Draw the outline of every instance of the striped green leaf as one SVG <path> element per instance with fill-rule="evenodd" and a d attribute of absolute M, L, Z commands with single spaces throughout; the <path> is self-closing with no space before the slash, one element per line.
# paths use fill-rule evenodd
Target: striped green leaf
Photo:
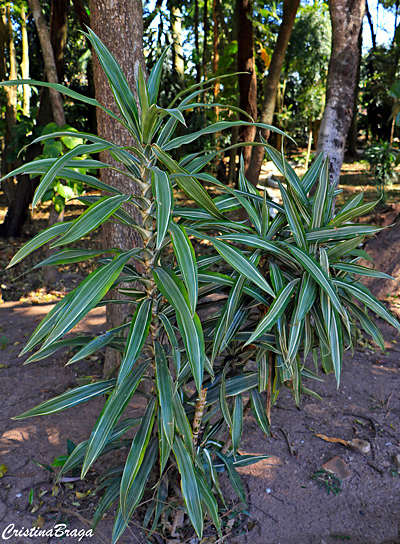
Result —
<path fill-rule="evenodd" d="M 138 366 L 133 371 L 119 388 L 114 390 L 113 394 L 108 399 L 92 431 L 88 444 L 82 469 L 82 479 L 84 477 L 91 466 L 101 453 L 116 423 L 122 414 L 139 384 L 148 366 L 149 361 L 145 361 Z"/>
<path fill-rule="evenodd" d="M 235 397 L 233 413 L 232 418 L 232 425 L 231 432 L 233 452 L 235 456 L 236 455 L 241 439 L 243 428 L 243 404 L 241 394 Z"/>
<path fill-rule="evenodd" d="M 331 323 L 328 333 L 329 331 L 330 346 L 331 350 L 330 354 L 334 369 L 335 376 L 337 383 L 337 387 L 339 387 L 341 374 L 343 351 L 343 346 L 342 329 L 339 317 L 336 311 L 332 309 Z"/>
<path fill-rule="evenodd" d="M 363 329 L 371 336 L 375 343 L 379 346 L 382 351 L 385 351 L 385 342 L 381 332 L 373 321 L 360 307 L 353 303 L 347 302 L 351 310 L 355 316 L 360 322 Z"/>
<path fill-rule="evenodd" d="M 267 436 L 270 436 L 270 425 L 266 414 L 265 407 L 263 404 L 261 396 L 257 389 L 253 388 L 250 392 L 251 398 L 251 403 L 253 412 L 260 427 Z"/>
<path fill-rule="evenodd" d="M 157 341 L 155 344 L 155 363 L 157 391 L 158 392 L 161 414 L 162 423 L 166 437 L 170 446 L 172 447 L 174 438 L 174 416 L 172 399 L 173 397 L 173 386 L 171 377 L 169 372 L 167 360 L 162 346 Z"/>
<path fill-rule="evenodd" d="M 283 186 L 278 180 L 279 187 L 285 208 L 285 213 L 291 230 L 294 238 L 298 246 L 304 249 L 308 248 L 307 247 L 307 242 L 304 230 L 304 228 L 299 215 L 297 212 L 295 204 L 290 197 L 288 193 Z"/>
<path fill-rule="evenodd" d="M 204 339 L 201 324 L 197 314 L 192 315 L 189 305 L 187 293 L 182 281 L 173 272 L 166 269 L 157 267 L 154 271 L 154 277 L 160 291 L 168 301 L 175 309 L 178 326 L 185 346 L 197 389 L 200 393 L 203 377 L 205 356 Z"/>
<path fill-rule="evenodd" d="M 111 197 L 107 196 L 103 197 L 84 211 L 79 217 L 71 226 L 67 232 L 51 245 L 52 248 L 62 245 L 66 245 L 82 238 L 91 231 L 95 229 L 117 211 L 123 203 L 128 201 L 131 197 L 124 195 L 116 195 Z"/>
<path fill-rule="evenodd" d="M 348 222 L 355 218 L 360 217 L 370 212 L 374 208 L 375 208 L 379 201 L 368 203 L 358 206 L 357 207 L 338 214 L 335 217 L 329 224 L 329 226 L 335 226 L 343 224 Z"/>
<path fill-rule="evenodd" d="M 147 447 L 153 427 L 156 410 L 156 398 L 152 397 L 148 404 L 140 426 L 132 442 L 132 445 L 125 463 L 125 466 L 121 481 L 120 490 L 120 507 L 125 518 L 127 516 L 128 496 L 130 488 L 141 466 Z"/>
<path fill-rule="evenodd" d="M 7 268 L 14 266 L 35 250 L 44 245 L 57 236 L 64 234 L 71 226 L 74 222 L 59 222 L 46 229 L 37 235 L 24 245 L 14 256 L 8 265 Z"/>
<path fill-rule="evenodd" d="M 193 314 L 195 313 L 198 299 L 198 273 L 196 259 L 193 247 L 183 226 L 178 225 L 172 221 L 169 228 L 171 235 L 174 252 L 177 259 L 181 274 L 187 289 L 189 301 L 189 306 Z"/>
<path fill-rule="evenodd" d="M 238 272 L 254 283 L 264 291 L 274 297 L 276 297 L 271 287 L 255 266 L 240 250 L 221 241 L 213 238 L 211 242 L 220 255 Z"/>
<path fill-rule="evenodd" d="M 167 334 L 171 347 L 171 351 L 172 357 L 175 367 L 176 372 L 179 373 L 181 366 L 181 355 L 178 341 L 177 340 L 174 329 L 172 325 L 166 315 L 159 313 L 158 316 L 162 323 Z"/>
<path fill-rule="evenodd" d="M 312 229 L 321 227 L 322 225 L 324 214 L 324 206 L 326 199 L 327 192 L 329 184 L 329 158 L 327 157 L 324 161 L 321 171 L 320 178 L 315 195 L 312 207 L 312 220 L 311 227 Z"/>
<path fill-rule="evenodd" d="M 155 464 L 157 456 L 158 446 L 158 442 L 156 437 L 153 437 L 148 446 L 141 465 L 137 474 L 133 481 L 128 493 L 127 502 L 126 515 L 123 514 L 121 508 L 118 509 L 113 529 L 112 540 L 112 544 L 116 544 L 118 540 L 125 530 L 128 525 L 133 513 L 141 500 L 151 471 Z"/>
<path fill-rule="evenodd" d="M 166 173 L 158 169 L 154 168 L 152 171 L 152 181 L 154 185 L 156 205 L 157 233 L 157 237 L 156 248 L 159 249 L 163 242 L 170 222 L 174 201 L 173 193 L 170 181 Z"/>
<path fill-rule="evenodd" d="M 221 378 L 221 382 L 219 392 L 219 402 L 221 411 L 224 418 L 229 428 L 232 428 L 232 420 L 228 405 L 226 398 L 227 397 L 226 392 L 226 384 L 225 379 L 226 373 L 229 368 L 230 367 L 226 366 L 222 374 Z"/>
<path fill-rule="evenodd" d="M 329 266 L 334 269 L 343 271 L 364 276 L 393 280 L 396 281 L 393 277 L 389 275 L 374 269 L 355 264 L 342 262 L 344 263 L 333 263 Z"/>
<path fill-rule="evenodd" d="M 183 443 L 179 436 L 175 435 L 173 450 L 177 463 L 179 472 L 181 477 L 181 488 L 187 512 L 190 520 L 199 538 L 201 539 L 203 531 L 203 513 L 201 503 L 200 494 L 196 477 L 195 470 L 192 460 Z"/>
<path fill-rule="evenodd" d="M 332 247 L 327 250 L 327 255 L 330 262 L 331 262 L 344 256 L 353 254 L 353 251 L 364 241 L 364 236 L 357 236 L 355 237 L 340 243 L 336 244 Z"/>
<path fill-rule="evenodd" d="M 215 451 L 215 454 L 221 459 L 227 470 L 228 474 L 231 484 L 237 495 L 243 504 L 247 507 L 246 495 L 239 475 L 235 468 L 234 462 L 232 458 L 225 455 L 218 451 Z"/>
<path fill-rule="evenodd" d="M 111 329 L 103 334 L 91 339 L 65 364 L 70 365 L 87 357 L 106 346 L 122 331 L 127 328 L 128 324 L 122 324 L 124 325 Z"/>
<path fill-rule="evenodd" d="M 194 457 L 193 439 L 192 430 L 190 425 L 184 408 L 180 399 L 176 392 L 173 396 L 172 401 L 173 411 L 177 430 L 181 436 L 185 444 L 186 448 L 192 457 Z"/>
<path fill-rule="evenodd" d="M 258 325 L 256 329 L 245 345 L 251 344 L 251 343 L 273 327 L 285 310 L 290 301 L 297 284 L 301 280 L 296 279 L 292 281 L 281 290 L 271 305 L 268 312 Z"/>
<path fill-rule="evenodd" d="M 333 281 L 338 287 L 343 289 L 365 304 L 367 307 L 400 331 L 400 324 L 386 308 L 382 303 L 375 298 L 365 286 L 358 282 L 354 283 L 347 282 L 346 280 L 342 280 L 334 279 Z"/>
<path fill-rule="evenodd" d="M 343 309 L 337 294 L 335 290 L 334 285 L 323 269 L 312 256 L 308 254 L 300 248 L 285 243 L 290 252 L 294 255 L 305 269 L 329 296 L 330 300 L 335 308 L 340 314 L 344 314 L 344 309 Z"/>
<path fill-rule="evenodd" d="M 108 291 L 126 263 L 135 252 L 135 249 L 120 255 L 104 266 L 91 273 L 74 291 L 70 298 L 65 297 L 63 307 L 58 319 L 42 347 L 46 348 L 72 329 L 88 312 L 96 306 Z"/>
<path fill-rule="evenodd" d="M 152 316 L 152 298 L 147 298 L 138 303 L 130 327 L 123 356 L 120 367 L 117 380 L 117 388 L 121 385 L 133 367 L 134 364 L 139 356 L 148 335 Z"/>
<path fill-rule="evenodd" d="M 12 419 L 17 420 L 30 417 L 46 415 L 61 411 L 73 406 L 78 405 L 91 399 L 106 393 L 114 389 L 115 385 L 115 380 L 107 380 L 105 381 L 101 381 L 75 388 L 45 402 L 30 410 L 18 416 L 13 417 Z"/>
<path fill-rule="evenodd" d="M 220 537 L 222 537 L 221 526 L 219 511 L 217 502 L 213 494 L 211 489 L 207 483 L 202 473 L 196 468 L 196 477 L 198 486 L 200 493 L 201 499 L 204 505 L 209 513 L 212 520 L 217 530 Z"/>

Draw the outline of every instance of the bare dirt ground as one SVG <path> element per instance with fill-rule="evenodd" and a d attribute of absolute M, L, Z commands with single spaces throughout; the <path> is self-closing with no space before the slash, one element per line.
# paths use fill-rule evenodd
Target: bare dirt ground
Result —
<path fill-rule="evenodd" d="M 289 391 L 282 390 L 272 411 L 272 437 L 264 437 L 252 416 L 246 419 L 241 453 L 268 454 L 270 458 L 240 471 L 248 497 L 250 517 L 243 518 L 238 528 L 226 526 L 227 535 L 224 542 L 236 544 L 332 544 L 343 542 L 354 544 L 400 544 L 400 467 L 395 461 L 400 452 L 400 340 L 395 331 L 381 321 L 377 321 L 386 339 L 386 352 L 382 354 L 367 342 L 345 356 L 341 386 L 337 389 L 333 376 L 322 376 L 325 381 L 305 384 L 322 396 L 323 402 L 303 396 L 300 410 L 296 409 Z M 15 421 L 12 417 L 78 384 L 86 376 L 101 376 L 101 359 L 93 358 L 65 367 L 65 357 L 57 355 L 24 367 L 26 357 L 17 358 L 22 346 L 57 296 L 57 289 L 40 289 L 41 277 L 35 272 L 12 284 L 9 272 L 4 272 L 5 263 L 22 241 L 14 240 L 0 245 L 0 255 L 4 304 L 0 304 L 0 543 L 4 529 L 13 523 L 16 529 L 31 528 L 34 523 L 49 530 L 57 523 L 66 523 L 69 530 L 87 531 L 99 497 L 86 493 L 96 487 L 96 477 L 107 461 L 98 463 L 85 482 L 65 482 L 55 487 L 53 474 L 35 463 L 51 465 L 54 459 L 67 453 L 67 438 L 76 443 L 88 438 L 103 401 L 99 399 L 51 416 Z M 7 540 L 13 544 L 76 544 L 80 537 L 34 538 L 14 536 Z M 86 544 L 110 543 L 113 511 L 100 524 L 98 534 L 80 538 Z M 99 309 L 91 313 L 78 330 L 95 334 L 105 329 L 104 311 Z M 326 441 L 315 434 L 349 441 L 357 437 L 368 441 L 372 450 L 364 455 L 339 443 Z M 322 471 L 322 465 L 336 456 L 344 462 L 345 478 L 340 482 Z M 121 540 L 121 544 L 145 542 L 137 516 Z M 72 284 L 79 279 L 81 270 L 68 270 L 68 281 Z M 217 544 L 217 537 L 206 537 L 201 544 Z M 397 312 L 397 296 L 390 299 L 392 311 Z M 128 417 L 137 415 L 137 406 L 131 404 Z M 156 535 L 154 543 L 169 542 Z M 225 488 L 229 494 L 230 485 L 223 476 Z"/>

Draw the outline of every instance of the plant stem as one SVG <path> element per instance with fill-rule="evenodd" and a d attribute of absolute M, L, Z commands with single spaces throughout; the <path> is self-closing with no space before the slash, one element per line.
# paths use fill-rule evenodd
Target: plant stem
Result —
<path fill-rule="evenodd" d="M 202 420 L 207 394 L 207 389 L 202 388 L 200 392 L 199 398 L 195 406 L 195 411 L 192 428 L 193 428 L 193 443 L 196 448 Z"/>

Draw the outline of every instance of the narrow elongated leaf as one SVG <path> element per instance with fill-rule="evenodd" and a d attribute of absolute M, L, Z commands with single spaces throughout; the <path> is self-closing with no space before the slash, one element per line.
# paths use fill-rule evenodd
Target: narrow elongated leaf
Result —
<path fill-rule="evenodd" d="M 187 418 L 186 413 L 177 393 L 174 393 L 172 400 L 173 412 L 175 417 L 176 427 L 182 438 L 185 444 L 186 448 L 192 457 L 194 457 L 193 438 L 192 429 Z"/>
<path fill-rule="evenodd" d="M 65 249 L 51 255 L 33 267 L 31 270 L 44 266 L 55 266 L 68 264 L 81 262 L 92 258 L 96 257 L 105 253 L 116 253 L 120 252 L 116 249 L 108 250 L 96 250 L 74 249 Z"/>
<path fill-rule="evenodd" d="M 384 229 L 385 227 L 361 224 L 348 225 L 337 227 L 327 227 L 318 229 L 314 229 L 306 232 L 306 238 L 308 242 L 320 242 L 318 243 L 337 240 L 344 240 L 351 238 L 374 234 Z"/>
<path fill-rule="evenodd" d="M 61 93 L 74 99 L 90 105 L 101 109 L 114 119 L 121 123 L 125 125 L 123 121 L 110 110 L 101 105 L 98 101 L 76 92 L 69 88 L 63 85 L 59 84 L 45 82 L 36 80 L 28 79 L 19 79 L 15 80 L 11 80 L 0 82 L 0 86 L 17 86 L 26 85 L 44 87 L 54 89 Z"/>
<path fill-rule="evenodd" d="M 100 500 L 93 517 L 93 530 L 95 529 L 105 513 L 107 512 L 114 502 L 119 496 L 120 490 L 120 478 L 118 477 L 107 481 L 107 487 L 105 492 Z M 100 491 L 100 486 L 97 487 L 96 492 Z"/>
<path fill-rule="evenodd" d="M 301 286 L 300 286 L 297 297 L 297 303 L 296 308 L 294 312 L 293 325 L 304 319 L 306 315 L 310 310 L 316 298 L 317 290 L 315 281 L 309 273 L 304 272 L 302 276 Z"/>
<path fill-rule="evenodd" d="M 353 254 L 353 251 L 363 242 L 364 238 L 363 236 L 357 236 L 349 240 L 336 244 L 327 251 L 327 255 L 330 262 L 332 262 L 337 259 L 346 255 Z"/>
<path fill-rule="evenodd" d="M 221 241 L 216 239 L 211 239 L 211 241 L 217 251 L 235 270 L 249 279 L 264 291 L 274 297 L 276 297 L 271 287 L 255 266 L 240 250 Z"/>
<path fill-rule="evenodd" d="M 30 417 L 46 415 L 61 411 L 73 406 L 80 404 L 110 391 L 115 388 L 115 380 L 107 380 L 105 381 L 101 381 L 75 388 L 47 401 L 28 411 L 18 416 L 12 418 L 16 420 L 22 419 Z"/>
<path fill-rule="evenodd" d="M 324 160 L 324 154 L 321 152 L 313 162 L 311 166 L 304 175 L 301 180 L 301 182 L 304 188 L 304 192 L 307 194 L 314 184 L 318 176 L 321 167 Z"/>
<path fill-rule="evenodd" d="M 268 312 L 258 325 L 256 329 L 245 345 L 252 343 L 255 339 L 259 338 L 262 334 L 270 330 L 285 310 L 291 299 L 293 293 L 300 279 L 295 279 L 282 289 L 273 302 Z"/>
<path fill-rule="evenodd" d="M 30 356 L 24 363 L 24 365 L 32 363 L 45 358 L 51 355 L 60 349 L 68 347 L 77 348 L 80 346 L 84 346 L 93 339 L 87 336 L 76 336 L 72 338 L 69 338 L 56 342 L 49 348 L 40 352 L 37 352 Z"/>
<path fill-rule="evenodd" d="M 330 346 L 331 350 L 330 354 L 334 369 L 335 376 L 337 383 L 337 387 L 339 387 L 340 382 L 342 362 L 343 350 L 342 329 L 338 315 L 334 309 L 332 309 L 331 324 L 329 331 Z"/>
<path fill-rule="evenodd" d="M 149 96 L 149 100 L 151 104 L 156 103 L 158 95 L 162 73 L 163 66 L 166 56 L 168 52 L 168 48 L 166 47 L 158 59 L 151 71 L 148 80 L 147 85 Z"/>
<path fill-rule="evenodd" d="M 344 311 L 341 304 L 332 282 L 328 277 L 322 268 L 313 257 L 301 249 L 285 243 L 289 250 L 298 260 L 301 264 L 313 278 L 322 288 L 327 294 L 336 310 L 343 315 Z"/>
<path fill-rule="evenodd" d="M 88 33 L 84 33 L 88 38 L 97 54 L 100 63 L 107 77 L 114 95 L 117 105 L 126 123 L 134 134 L 140 141 L 139 117 L 137 105 L 133 94 L 120 67 L 114 57 L 92 30 L 88 28 Z"/>
<path fill-rule="evenodd" d="M 175 308 L 177 321 L 187 352 L 188 357 L 197 389 L 200 393 L 203 377 L 205 356 L 204 339 L 201 324 L 197 314 L 192 315 L 189 307 L 188 298 L 184 285 L 174 273 L 162 268 L 156 268 L 154 271 L 155 280 L 159 289 L 171 305 Z"/>
<path fill-rule="evenodd" d="M 63 307 L 63 312 L 59 317 L 53 329 L 43 345 L 42 348 L 48 347 L 55 341 L 72 329 L 104 296 L 108 291 L 122 270 L 125 264 L 135 252 L 135 249 L 120 255 L 103 267 L 91 273 L 80 285 L 73 293 L 72 297 L 67 300 Z"/>
<path fill-rule="evenodd" d="M 221 459 L 225 466 L 227 470 L 230 481 L 237 495 L 243 504 L 247 507 L 246 495 L 245 494 L 242 482 L 241 483 L 240 477 L 235 468 L 232 458 L 228 457 L 220 452 L 215 450 L 216 455 Z"/>
<path fill-rule="evenodd" d="M 122 414 L 138 386 L 150 361 L 144 361 L 130 374 L 119 388 L 114 390 L 114 392 L 110 397 L 104 407 L 92 431 L 88 444 L 82 470 L 82 477 L 83 479 L 90 467 L 100 454 L 104 447 L 117 421 Z"/>
<path fill-rule="evenodd" d="M 222 537 L 221 526 L 218 505 L 216 500 L 202 473 L 196 468 L 196 478 L 202 501 L 210 515 L 217 530 L 220 537 Z"/>
<path fill-rule="evenodd" d="M 363 329 L 371 336 L 375 343 L 379 346 L 382 351 L 385 351 L 385 342 L 382 334 L 372 319 L 360 308 L 356 304 L 347 302 L 349 306 L 353 312 L 356 318 L 358 318 L 360 322 Z"/>
<path fill-rule="evenodd" d="M 68 361 L 67 365 L 70 365 L 91 355 L 102 348 L 108 345 L 115 337 L 115 336 L 129 326 L 127 324 L 123 324 L 123 325 L 109 330 L 109 331 L 92 339 L 85 345 Z"/>
<path fill-rule="evenodd" d="M 202 136 L 208 134 L 214 134 L 223 130 L 235 127 L 250 126 L 255 126 L 262 129 L 279 133 L 285 136 L 288 136 L 286 134 L 275 127 L 262 123 L 258 123 L 242 121 L 220 121 L 198 131 L 174 138 L 170 142 L 163 146 L 163 150 L 167 151 L 178 148 L 184 145 L 188 144 Z"/>
<path fill-rule="evenodd" d="M 173 398 L 173 386 L 171 377 L 169 372 L 167 360 L 162 346 L 157 341 L 155 344 L 155 356 L 156 382 L 161 412 L 162 423 L 167 441 L 172 448 L 174 437 L 174 418 L 172 398 Z"/>
<path fill-rule="evenodd" d="M 324 206 L 326 198 L 328 188 L 329 184 L 329 160 L 328 156 L 325 160 L 321 170 L 320 180 L 316 191 L 312 207 L 312 219 L 311 228 L 317 228 L 321 227 L 324 215 Z"/>
<path fill-rule="evenodd" d="M 170 221 L 174 202 L 173 193 L 170 181 L 166 173 L 158 169 L 153 169 L 152 174 L 152 180 L 154 184 L 156 204 L 157 230 L 157 237 L 156 248 L 159 249 L 163 243 Z"/>
<path fill-rule="evenodd" d="M 329 224 L 329 226 L 336 226 L 348 222 L 357 217 L 360 217 L 370 212 L 380 201 L 375 202 L 367 203 L 365 204 L 338 214 Z"/>
<path fill-rule="evenodd" d="M 127 518 L 127 507 L 129 490 L 141 466 L 153 427 L 156 409 L 156 398 L 152 397 L 148 404 L 140 426 L 132 442 L 132 445 L 127 458 L 121 481 L 120 492 L 120 505 L 122 513 Z"/>
<path fill-rule="evenodd" d="M 236 455 L 241 439 L 243 428 L 243 404 L 241 394 L 235 397 L 232 421 L 231 438 L 232 436 L 232 444 L 234 455 Z"/>
<path fill-rule="evenodd" d="M 307 247 L 307 242 L 303 226 L 300 218 L 297 212 L 295 204 L 290 197 L 290 196 L 278 179 L 278 182 L 285 208 L 285 212 L 290 228 L 298 246 L 304 249 L 308 248 Z"/>
<path fill-rule="evenodd" d="M 109 149 L 109 145 L 98 143 L 100 144 L 82 144 L 77 146 L 60 157 L 49 169 L 42 179 L 36 190 L 32 203 L 32 209 L 34 209 L 46 191 L 50 188 L 53 181 L 58 174 L 60 170 L 70 162 L 70 160 L 79 155 L 86 154 L 92 154 Z"/>
<path fill-rule="evenodd" d="M 178 186 L 202 208 L 206 210 L 214 217 L 221 220 L 225 220 L 225 218 L 215 205 L 205 189 L 203 187 L 197 180 L 192 177 L 181 176 L 176 176 L 175 179 Z M 183 168 L 166 153 L 156 145 L 153 145 L 152 148 L 154 153 L 160 161 L 162 163 L 168 168 L 171 173 L 178 174 L 189 174 Z"/>
<path fill-rule="evenodd" d="M 160 313 L 158 315 L 163 325 L 168 337 L 171 347 L 172 357 L 175 367 L 177 373 L 178 375 L 181 367 L 181 355 L 179 345 L 175 334 L 174 329 L 168 318 L 164 314 Z"/>
<path fill-rule="evenodd" d="M 261 396 L 257 389 L 252 389 L 250 392 L 253 412 L 259 425 L 263 431 L 267 436 L 270 436 L 270 427 L 267 415 L 266 414 L 265 407 L 263 404 Z"/>
<path fill-rule="evenodd" d="M 230 367 L 226 366 L 222 374 L 220 387 L 219 394 L 219 398 L 220 408 L 224 418 L 229 428 L 232 428 L 232 420 L 226 398 L 226 386 L 225 381 L 226 371 Z"/>
<path fill-rule="evenodd" d="M 198 275 L 196 259 L 193 247 L 185 231 L 184 227 L 178 225 L 172 221 L 169 228 L 171 233 L 174 252 L 177 259 L 182 276 L 188 292 L 189 306 L 193 314 L 195 313 L 198 299 Z"/>
<path fill-rule="evenodd" d="M 138 304 L 135 313 L 133 317 L 127 339 L 123 358 L 120 367 L 117 380 L 117 386 L 121 385 L 131 370 L 140 353 L 148 335 L 152 316 L 152 298 L 147 298 Z"/>
<path fill-rule="evenodd" d="M 71 226 L 74 222 L 59 222 L 46 229 L 37 235 L 24 245 L 14 256 L 6 268 L 10 268 L 18 263 L 35 250 L 44 245 L 57 236 L 64 234 Z"/>
<path fill-rule="evenodd" d="M 112 540 L 112 544 L 116 544 L 118 540 L 128 525 L 134 511 L 142 499 L 143 493 L 151 471 L 156 461 L 158 446 L 158 442 L 156 437 L 153 437 L 150 442 L 146 451 L 143 461 L 137 474 L 129 490 L 127 500 L 127 512 L 124 516 L 120 508 L 118 509 L 113 529 Z"/>
<path fill-rule="evenodd" d="M 116 195 L 111 197 L 107 196 L 103 197 L 84 211 L 76 221 L 71 226 L 67 232 L 51 245 L 52 248 L 69 244 L 84 237 L 86 234 L 95 229 L 117 211 L 123 203 L 128 201 L 131 197 L 124 195 Z"/>
<path fill-rule="evenodd" d="M 377 278 L 394 280 L 396 279 L 389 275 L 374 269 L 355 264 L 342 262 L 344 263 L 332 263 L 330 266 L 335 269 L 345 271 L 354 274 L 358 274 L 364 276 L 373 277 Z"/>
<path fill-rule="evenodd" d="M 400 324 L 387 310 L 384 305 L 373 296 L 368 289 L 358 282 L 356 283 L 351 283 L 344 280 L 340 280 L 334 279 L 333 281 L 337 286 L 346 290 L 357 299 L 364 303 L 367 307 L 385 320 L 393 326 L 400 332 Z"/>
<path fill-rule="evenodd" d="M 173 451 L 176 458 L 181 479 L 181 488 L 187 512 L 191 522 L 199 538 L 201 539 L 203 530 L 203 514 L 202 510 L 199 490 L 196 477 L 193 463 L 189 454 L 179 436 L 176 435 L 174 442 Z"/>

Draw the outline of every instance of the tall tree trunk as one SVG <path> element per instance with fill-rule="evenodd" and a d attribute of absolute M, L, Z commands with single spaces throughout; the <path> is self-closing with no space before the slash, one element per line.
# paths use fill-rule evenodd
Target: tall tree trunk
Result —
<path fill-rule="evenodd" d="M 15 49 L 14 36 L 13 23 L 11 15 L 11 7 L 9 3 L 7 6 L 7 18 L 8 40 L 9 66 L 9 80 L 17 80 L 17 74 L 16 53 Z M 11 87 L 12 91 L 10 99 L 13 108 L 16 112 L 17 106 L 17 91 L 16 87 Z"/>
<path fill-rule="evenodd" d="M 257 85 L 254 52 L 254 41 L 252 19 L 252 0 L 237 0 L 236 5 L 237 35 L 238 48 L 237 57 L 237 72 L 246 72 L 238 75 L 239 83 L 239 107 L 246 112 L 256 121 L 257 119 Z M 244 142 L 250 142 L 254 141 L 256 133 L 256 128 L 252 126 L 242 128 L 239 134 L 239 139 Z M 242 151 L 244 163 L 245 171 L 247 175 L 251 156 L 251 147 L 245 146 Z M 247 117 L 241 114 L 239 119 L 249 121 Z"/>
<path fill-rule="evenodd" d="M 203 19 L 203 32 L 204 36 L 203 43 L 203 73 L 204 79 L 207 79 L 207 63 L 208 57 L 207 38 L 209 25 L 208 16 L 208 0 L 204 0 Z"/>
<path fill-rule="evenodd" d="M 195 0 L 194 13 L 194 26 L 195 48 L 195 55 L 196 77 L 196 83 L 200 83 L 201 79 L 200 47 L 199 42 L 199 0 Z"/>
<path fill-rule="evenodd" d="M 376 50 L 376 33 L 374 29 L 374 26 L 371 14 L 369 8 L 368 1 L 366 0 L 366 5 L 365 3 L 366 8 L 366 12 L 368 23 L 370 28 L 371 36 L 372 48 Z"/>
<path fill-rule="evenodd" d="M 178 76 L 179 81 L 183 84 L 184 76 L 184 64 L 182 32 L 182 22 L 181 24 L 182 15 L 180 9 L 172 5 L 171 4 L 170 8 L 171 22 L 171 31 L 173 43 L 173 65 L 176 72 Z"/>
<path fill-rule="evenodd" d="M 45 17 L 42 11 L 39 0 L 29 0 L 29 5 L 32 12 L 37 30 L 44 62 L 47 78 L 50 83 L 59 83 L 58 77 L 56 61 L 51 43 L 50 32 L 49 32 Z M 59 92 L 53 89 L 50 89 L 50 94 L 53 116 L 57 125 L 62 126 L 65 124 L 65 118 L 62 98 Z M 57 0 L 54 4 L 58 4 Z"/>
<path fill-rule="evenodd" d="M 21 35 L 22 47 L 21 70 L 21 74 L 23 79 L 29 79 L 29 48 L 27 26 L 27 20 L 25 8 L 23 4 L 21 6 Z M 30 95 L 31 93 L 29 85 L 23 85 L 23 101 L 22 108 L 24 116 L 29 116 L 30 112 Z"/>
<path fill-rule="evenodd" d="M 140 0 L 133 0 L 129 2 L 122 0 L 91 0 L 91 25 L 93 30 L 110 50 L 116 58 L 122 69 L 133 92 L 136 88 L 135 81 L 139 63 L 145 70 L 145 62 L 143 52 L 143 23 L 142 4 Z M 120 224 L 106 223 L 103 227 L 103 240 L 106 248 L 117 247 L 126 250 L 140 245 L 141 241 L 138 235 L 129 227 Z M 98 135 L 117 144 L 126 146 L 134 143 L 131 135 L 126 132 L 106 114 L 98 108 L 97 117 Z M 100 66 L 98 59 L 94 57 L 94 75 L 96 94 L 96 99 L 102 104 L 118 114 L 118 111 L 107 78 Z M 116 172 L 101 170 L 101 178 L 108 183 L 116 187 L 126 194 L 138 194 L 137 188 L 130 179 Z M 107 305 L 107 326 L 110 328 L 123 322 L 127 314 L 126 305 Z M 119 364 L 119 355 L 115 350 L 107 349 L 104 372 L 105 376 Z M 102 160 L 112 165 L 116 163 L 108 153 L 104 152 L 100 155 Z M 132 207 L 129 212 L 134 213 Z M 138 215 L 134 218 L 139 221 Z M 120 296 L 114 293 L 113 296 Z M 124 47 L 119 46 L 123 43 Z"/>
<path fill-rule="evenodd" d="M 275 109 L 278 85 L 286 51 L 293 28 L 295 17 L 299 6 L 300 0 L 284 0 L 283 5 L 283 16 L 270 64 L 266 80 L 264 94 L 264 100 L 260 117 L 260 121 L 267 124 L 272 124 Z M 262 163 L 264 158 L 264 150 L 262 146 L 253 147 L 247 176 L 250 182 L 256 185 L 258 181 Z M 264 138 L 268 139 L 269 135 L 267 131 L 262 132 Z"/>
<path fill-rule="evenodd" d="M 358 41 L 360 29 L 365 11 L 365 0 L 330 0 L 329 6 L 332 28 L 332 46 L 327 79 L 326 104 L 321 124 L 318 141 L 317 154 L 322 153 L 330 158 L 329 179 L 331 184 L 338 184 L 340 172 L 344 157 L 346 138 L 350 126 L 354 101 L 354 95 L 359 54 L 359 46 Z"/>
<path fill-rule="evenodd" d="M 217 12 L 216 8 L 217 0 L 213 0 L 213 76 L 215 76 L 218 70 L 219 60 L 219 29 L 218 25 Z M 213 89 L 214 101 L 216 101 L 220 91 L 220 84 L 219 80 L 216 80 L 213 85 Z"/>
<path fill-rule="evenodd" d="M 362 25 L 359 33 L 358 44 L 359 56 L 358 60 L 357 69 L 355 90 L 354 95 L 353 110 L 351 123 L 349 128 L 348 137 L 348 154 L 350 157 L 357 158 L 358 129 L 358 113 L 359 93 L 359 89 L 361 69 L 362 40 Z"/>

